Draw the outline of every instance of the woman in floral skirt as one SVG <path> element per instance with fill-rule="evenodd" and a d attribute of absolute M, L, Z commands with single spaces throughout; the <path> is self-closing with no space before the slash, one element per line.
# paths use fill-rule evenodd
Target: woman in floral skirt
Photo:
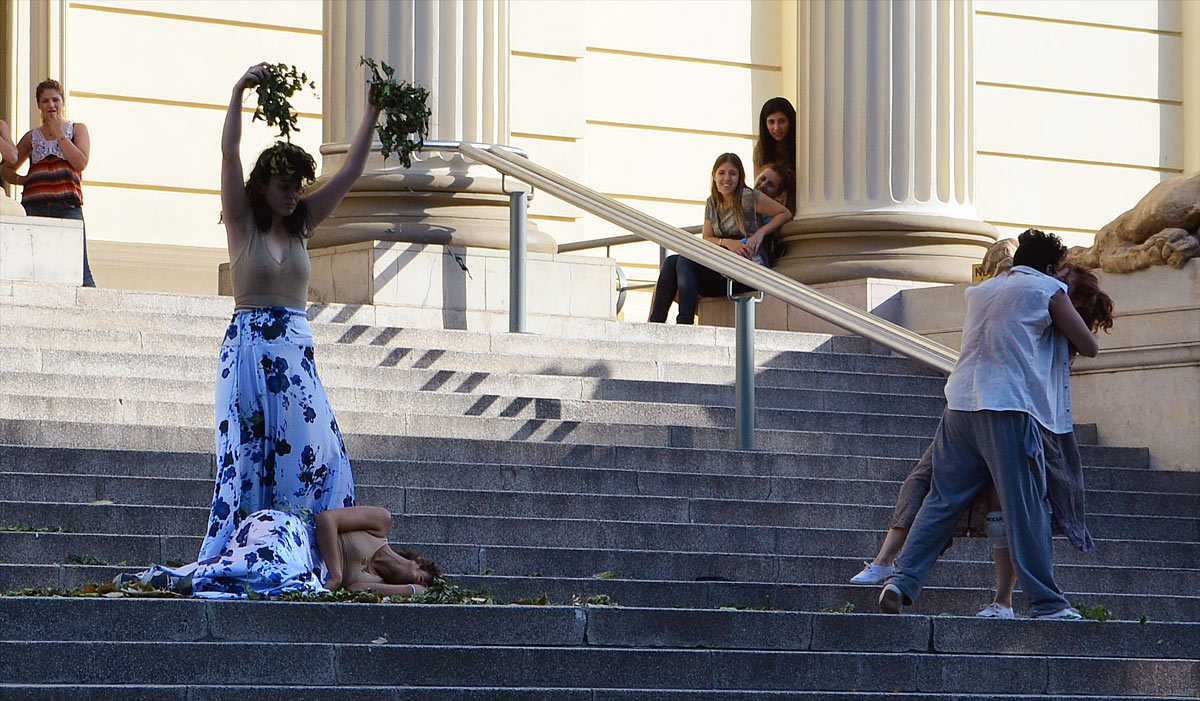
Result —
<path fill-rule="evenodd" d="M 364 169 L 379 108 L 369 100 L 343 166 L 319 188 L 305 194 L 304 188 L 315 179 L 315 160 L 300 148 L 282 141 L 261 153 L 249 177 L 244 183 L 240 154 L 243 91 L 266 79 L 265 63 L 249 67 L 234 86 L 223 130 L 221 199 L 235 298 L 235 312 L 221 348 L 216 397 L 216 481 L 210 517 L 198 559 L 202 563 L 225 552 L 244 518 L 266 508 L 296 515 L 311 529 L 315 515 L 328 509 L 355 505 L 354 484 L 342 437 L 316 370 L 312 334 L 305 312 L 310 271 L 307 242 L 316 226 L 335 209 Z M 316 576 L 324 577 L 312 537 Z"/>

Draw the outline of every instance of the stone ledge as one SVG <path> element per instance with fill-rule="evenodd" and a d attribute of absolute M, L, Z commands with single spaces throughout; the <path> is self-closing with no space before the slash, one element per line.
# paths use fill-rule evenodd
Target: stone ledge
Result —
<path fill-rule="evenodd" d="M 83 276 L 83 223 L 76 220 L 21 216 L 0 216 L 0 280 L 71 284 L 79 286 Z"/>

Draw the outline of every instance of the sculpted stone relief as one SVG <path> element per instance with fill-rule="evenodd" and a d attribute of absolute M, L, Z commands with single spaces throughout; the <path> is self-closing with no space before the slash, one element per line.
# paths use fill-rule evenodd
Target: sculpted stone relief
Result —
<path fill-rule="evenodd" d="M 1196 235 L 1200 224 L 1200 173 L 1165 180 L 1153 188 L 1133 207 L 1102 228 L 1097 234 L 1092 247 L 1073 247 L 1066 258 L 1070 262 L 1114 273 L 1130 272 L 1158 265 L 1182 268 L 1191 258 L 1200 257 L 1200 239 Z"/>
<path fill-rule="evenodd" d="M 982 262 L 981 274 L 984 279 L 993 277 L 1012 268 L 1012 258 L 1017 248 L 1017 239 L 1008 238 L 999 240 L 988 248 Z"/>

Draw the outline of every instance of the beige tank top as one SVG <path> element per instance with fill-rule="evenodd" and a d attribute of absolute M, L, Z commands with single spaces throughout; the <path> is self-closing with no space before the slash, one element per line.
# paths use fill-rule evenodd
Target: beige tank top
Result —
<path fill-rule="evenodd" d="M 386 539 L 374 536 L 365 531 L 352 531 L 345 533 L 339 533 L 338 537 L 341 545 L 343 557 L 343 571 L 342 586 L 346 587 L 353 583 L 365 582 L 370 583 L 379 583 L 384 582 L 382 578 L 368 570 L 368 566 L 375 553 L 389 544 Z"/>
<path fill-rule="evenodd" d="M 250 236 L 245 248 L 230 267 L 235 299 L 235 311 L 271 307 L 281 307 L 304 310 L 306 306 L 311 267 L 306 248 L 301 240 L 294 236 L 290 237 L 288 251 L 282 263 L 275 260 L 267 244 L 266 235 L 260 232 L 254 232 Z"/>

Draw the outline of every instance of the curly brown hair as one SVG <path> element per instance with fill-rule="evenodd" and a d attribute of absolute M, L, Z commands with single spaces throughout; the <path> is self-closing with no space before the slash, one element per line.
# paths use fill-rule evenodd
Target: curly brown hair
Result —
<path fill-rule="evenodd" d="M 420 569 L 429 574 L 432 580 L 443 576 L 445 572 L 433 561 L 408 548 L 404 548 L 397 551 L 400 556 L 416 563 Z"/>
<path fill-rule="evenodd" d="M 1100 289 L 1098 278 L 1090 268 L 1068 263 L 1060 267 L 1059 273 L 1064 280 L 1068 281 L 1069 287 L 1068 294 L 1073 305 L 1091 331 L 1095 333 L 1101 330 L 1109 332 L 1114 322 L 1114 306 L 1112 298 Z"/>
<path fill-rule="evenodd" d="M 273 146 L 263 151 L 259 156 L 245 184 L 245 190 L 256 225 L 260 231 L 268 231 L 272 222 L 272 213 L 262 193 L 270 179 L 274 177 L 297 182 L 303 187 L 312 183 L 316 176 L 316 164 L 312 156 L 298 146 L 287 142 L 276 142 Z M 283 225 L 290 235 L 300 238 L 309 238 L 312 234 L 307 203 L 303 199 L 292 213 L 283 219 Z"/>

